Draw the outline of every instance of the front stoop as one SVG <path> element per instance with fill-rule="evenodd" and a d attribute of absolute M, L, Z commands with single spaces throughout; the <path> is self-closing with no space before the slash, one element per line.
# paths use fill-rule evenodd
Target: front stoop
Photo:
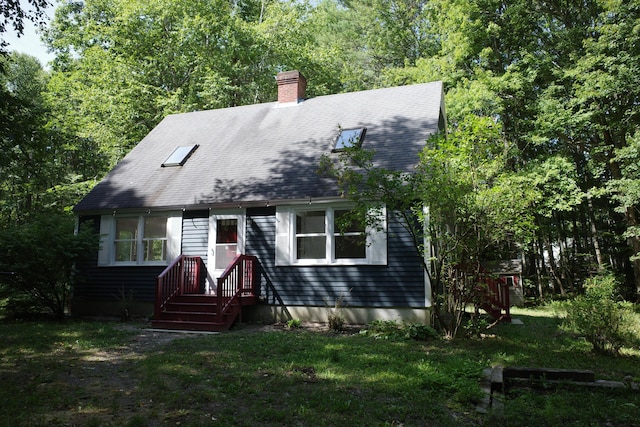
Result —
<path fill-rule="evenodd" d="M 220 320 L 218 314 L 217 300 L 215 296 L 201 295 L 185 295 L 176 297 L 166 306 L 165 310 L 155 316 L 151 323 L 153 328 L 175 330 L 220 332 L 228 330 L 235 321 L 240 312 L 240 306 L 233 306 L 229 313 L 224 314 Z"/>

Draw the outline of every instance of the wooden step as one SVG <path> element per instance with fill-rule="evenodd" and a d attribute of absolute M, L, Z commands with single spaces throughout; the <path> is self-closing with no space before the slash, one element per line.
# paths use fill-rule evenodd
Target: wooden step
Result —
<path fill-rule="evenodd" d="M 218 298 L 214 295 L 190 294 L 186 294 L 182 295 L 173 297 L 172 301 L 175 301 L 189 303 L 216 304 Z"/>
<path fill-rule="evenodd" d="M 217 322 L 217 314 L 212 312 L 183 311 L 170 309 L 163 312 L 159 315 L 160 320 L 180 321 L 195 322 Z"/>
<path fill-rule="evenodd" d="M 186 312 L 209 313 L 217 313 L 217 308 L 216 304 L 211 303 L 207 304 L 205 303 L 191 302 L 171 301 L 166 306 L 166 311 L 179 312 Z"/>
<path fill-rule="evenodd" d="M 231 327 L 225 323 L 203 322 L 189 321 L 163 320 L 152 320 L 152 328 L 174 330 L 199 331 L 221 332 L 227 330 Z"/>
<path fill-rule="evenodd" d="M 163 311 L 155 315 L 152 324 L 153 328 L 176 330 L 209 331 L 227 331 L 238 317 L 241 311 L 241 306 L 255 305 L 259 300 L 255 297 L 243 297 L 240 303 L 235 303 L 228 307 L 228 312 L 223 314 L 222 320 L 217 315 L 219 308 L 217 305 L 218 297 L 209 295 L 188 294 L 175 297 L 168 303 Z"/>

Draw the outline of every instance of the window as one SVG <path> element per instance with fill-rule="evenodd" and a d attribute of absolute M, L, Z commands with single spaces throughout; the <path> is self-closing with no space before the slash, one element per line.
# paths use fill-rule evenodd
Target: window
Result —
<path fill-rule="evenodd" d="M 138 217 L 133 218 L 121 218 L 116 220 L 116 235 L 114 240 L 115 250 L 115 261 L 121 262 L 126 261 L 137 261 L 137 255 Z"/>
<path fill-rule="evenodd" d="M 101 231 L 102 239 L 98 260 L 98 265 L 166 265 L 179 255 L 181 231 L 181 217 L 172 215 L 162 216 L 158 215 L 118 216 L 106 215 L 101 217 Z"/>
<path fill-rule="evenodd" d="M 364 226 L 351 216 L 349 210 L 334 210 L 334 225 L 335 259 L 366 259 L 366 231 Z"/>
<path fill-rule="evenodd" d="M 322 259 L 326 258 L 326 244 L 327 240 L 326 229 L 326 216 L 325 211 L 301 211 L 296 213 L 295 221 L 296 225 L 296 258 L 300 260 L 303 259 Z"/>
<path fill-rule="evenodd" d="M 144 261 L 166 261 L 167 238 L 166 229 L 167 218 L 161 217 L 146 217 L 143 219 L 144 225 L 143 247 L 144 251 Z"/>
<path fill-rule="evenodd" d="M 116 233 L 114 241 L 116 262 L 136 262 L 140 260 L 143 262 L 159 262 L 166 261 L 167 238 L 166 229 L 167 217 L 124 217 L 115 219 L 115 223 Z M 143 250 L 139 254 L 139 248 Z"/>
<path fill-rule="evenodd" d="M 190 146 L 184 146 L 176 148 L 168 158 L 162 163 L 162 167 L 180 166 L 184 165 L 193 152 L 198 148 L 198 144 Z"/>
<path fill-rule="evenodd" d="M 366 132 L 366 128 L 356 128 L 354 129 L 343 129 L 338 136 L 335 143 L 333 151 L 340 151 L 346 148 L 360 147 L 364 139 Z"/>
<path fill-rule="evenodd" d="M 354 219 L 349 208 L 338 207 L 314 208 L 278 207 L 276 213 L 276 265 L 327 265 L 374 264 L 386 264 L 386 235 L 384 231 L 369 229 Z M 384 224 L 385 219 L 381 218 Z"/>

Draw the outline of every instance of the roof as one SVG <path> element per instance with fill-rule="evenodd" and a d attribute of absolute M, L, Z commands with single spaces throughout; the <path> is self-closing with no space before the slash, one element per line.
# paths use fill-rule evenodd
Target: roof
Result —
<path fill-rule="evenodd" d="M 418 154 L 429 136 L 437 131 L 443 100 L 442 82 L 428 83 L 324 96 L 308 99 L 300 103 L 280 104 L 276 102 L 171 115 L 166 117 L 82 200 L 75 207 L 75 212 L 127 209 L 165 209 L 225 206 L 245 206 L 271 202 L 339 197 L 335 181 L 317 174 L 321 156 L 330 153 L 340 128 L 366 127 L 367 131 L 362 148 L 376 150 L 374 162 L 381 167 L 401 171 L 413 171 L 418 159 Z M 197 144 L 197 148 L 182 166 L 162 167 L 163 162 L 180 146 L 190 146 Z"/>

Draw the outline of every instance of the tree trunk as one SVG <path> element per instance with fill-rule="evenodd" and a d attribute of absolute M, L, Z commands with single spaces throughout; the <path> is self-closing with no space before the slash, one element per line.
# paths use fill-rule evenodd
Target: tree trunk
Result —
<path fill-rule="evenodd" d="M 536 267 L 536 272 L 537 276 L 539 297 L 542 299 L 543 297 L 543 281 L 545 281 L 546 273 L 546 268 L 544 258 L 544 250 L 541 242 L 541 238 L 538 236 L 536 245 L 538 250 L 537 260 L 539 260 L 535 263 Z"/>
<path fill-rule="evenodd" d="M 592 244 L 595 255 L 598 268 L 598 271 L 603 271 L 604 265 L 602 255 L 600 248 L 598 232 L 597 230 L 594 209 L 591 197 L 587 197 L 588 205 L 588 215 L 590 226 Z"/>
<path fill-rule="evenodd" d="M 556 264 L 552 246 L 549 239 L 548 235 L 544 240 L 549 256 L 549 267 L 550 273 L 553 279 L 555 284 L 554 288 L 557 288 L 559 292 L 562 296 L 566 296 L 566 292 L 564 289 L 561 278 L 559 277 Z"/>

